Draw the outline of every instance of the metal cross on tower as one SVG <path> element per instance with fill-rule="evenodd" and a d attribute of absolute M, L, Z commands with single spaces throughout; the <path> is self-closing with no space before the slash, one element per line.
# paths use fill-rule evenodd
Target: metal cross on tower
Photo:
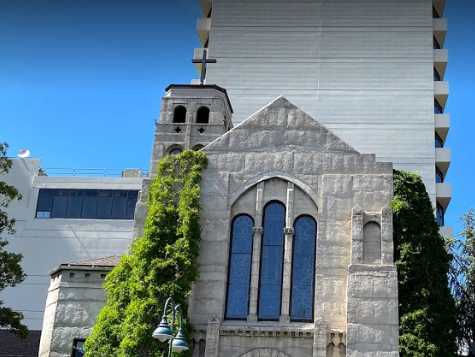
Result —
<path fill-rule="evenodd" d="M 209 49 L 205 48 L 203 50 L 203 54 L 201 59 L 193 59 L 192 63 L 198 64 L 199 62 L 202 66 L 201 71 L 200 85 L 204 85 L 206 77 L 207 71 L 207 64 L 212 63 L 217 63 L 217 59 L 210 59 L 206 56 L 208 56 L 208 50 Z"/>

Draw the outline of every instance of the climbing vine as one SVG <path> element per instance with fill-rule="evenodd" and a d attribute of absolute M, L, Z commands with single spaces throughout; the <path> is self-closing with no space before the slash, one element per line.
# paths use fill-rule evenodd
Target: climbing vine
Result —
<path fill-rule="evenodd" d="M 130 249 L 129 254 L 122 257 L 119 264 L 108 275 L 105 282 L 106 302 L 85 345 L 85 357 L 113 356 L 124 357 L 154 357 L 163 356 L 166 350 L 165 346 L 152 338 L 152 332 L 159 323 L 165 299 L 170 296 L 187 311 L 186 303 L 193 283 L 198 275 L 197 262 L 200 238 L 200 190 L 201 174 L 207 164 L 206 155 L 202 152 L 186 151 L 176 156 L 167 156 L 160 161 L 157 176 L 151 183 L 148 204 L 148 211 L 145 223 L 143 236 L 135 240 Z"/>

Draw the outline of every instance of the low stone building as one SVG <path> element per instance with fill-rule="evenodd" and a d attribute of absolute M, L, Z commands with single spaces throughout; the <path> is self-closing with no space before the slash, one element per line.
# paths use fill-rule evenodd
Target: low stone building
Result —
<path fill-rule="evenodd" d="M 162 107 L 161 120 L 157 125 L 152 166 L 164 155 L 177 153 L 198 144 L 207 154 L 209 162 L 202 179 L 201 216 L 202 238 L 199 260 L 199 278 L 193 287 L 188 315 L 193 328 L 193 357 L 309 356 L 320 357 L 337 356 L 398 357 L 398 312 L 397 273 L 393 262 L 392 217 L 390 206 L 392 195 L 392 164 L 377 162 L 374 155 L 359 153 L 282 96 L 232 129 L 231 121 L 232 108 L 225 90 L 216 86 L 171 86 L 167 90 Z M 85 338 L 104 295 L 97 288 L 105 271 L 84 270 L 92 274 L 87 277 L 70 270 L 75 267 L 62 267 L 53 277 L 45 318 L 41 356 L 67 356 L 74 338 Z M 147 179 L 136 212 L 136 230 L 140 233 L 146 211 Z M 60 343 L 54 341 L 62 332 L 64 337 Z"/>

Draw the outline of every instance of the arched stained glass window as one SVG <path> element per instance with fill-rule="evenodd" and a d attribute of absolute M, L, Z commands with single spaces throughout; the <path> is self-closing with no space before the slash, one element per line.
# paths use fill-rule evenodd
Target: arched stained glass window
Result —
<path fill-rule="evenodd" d="M 316 244 L 316 239 L 317 225 L 315 220 L 310 216 L 302 216 L 296 219 L 294 226 L 295 232 L 293 247 L 292 272 L 291 304 L 290 309 L 290 316 L 292 321 L 313 321 L 314 291 Z"/>
<path fill-rule="evenodd" d="M 264 210 L 263 233 L 259 289 L 259 299 L 258 318 L 261 320 L 278 320 L 280 316 L 281 308 L 282 278 L 283 268 L 283 251 L 285 219 L 285 207 L 282 203 L 273 201 L 266 205 Z"/>
<path fill-rule="evenodd" d="M 226 307 L 226 319 L 246 320 L 248 313 L 251 268 L 252 256 L 253 234 L 253 229 L 254 223 L 252 218 L 247 215 L 239 215 L 233 220 L 231 238 L 231 244 L 229 262 L 229 268 L 228 287 Z"/>

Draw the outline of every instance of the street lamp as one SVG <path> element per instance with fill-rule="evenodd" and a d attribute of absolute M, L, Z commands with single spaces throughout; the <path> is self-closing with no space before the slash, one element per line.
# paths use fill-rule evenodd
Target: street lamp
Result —
<path fill-rule="evenodd" d="M 161 321 L 159 325 L 152 334 L 153 338 L 157 339 L 161 342 L 168 342 L 169 346 L 168 351 L 168 357 L 171 357 L 172 351 L 178 353 L 183 352 L 188 350 L 189 348 L 182 326 L 182 313 L 180 305 L 174 303 L 171 297 L 166 300 Z M 172 309 L 172 323 L 170 326 L 167 320 L 167 313 L 170 302 L 173 304 Z M 179 327 L 176 336 L 174 332 L 175 322 L 178 312 L 179 314 Z"/>

